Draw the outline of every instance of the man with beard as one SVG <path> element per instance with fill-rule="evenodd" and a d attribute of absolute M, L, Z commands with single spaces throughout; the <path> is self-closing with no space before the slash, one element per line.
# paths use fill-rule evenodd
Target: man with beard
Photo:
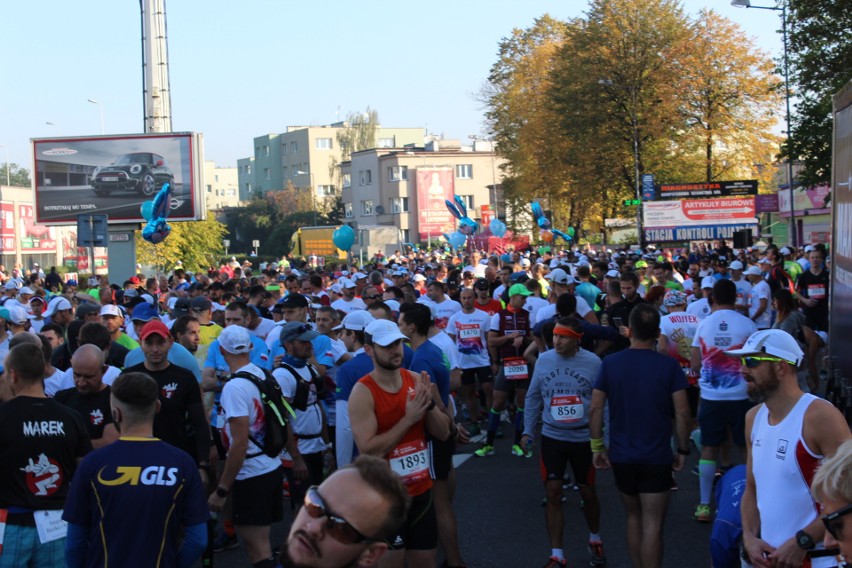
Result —
<path fill-rule="evenodd" d="M 318 487 L 311 487 L 305 496 L 304 505 L 292 524 L 286 545 L 279 558 L 282 568 L 363 568 L 375 566 L 388 549 L 388 542 L 393 538 L 405 518 L 409 500 L 404 485 L 383 460 L 369 456 L 360 456 L 350 466 L 336 472 Z"/>
<path fill-rule="evenodd" d="M 726 355 L 739 359 L 750 399 L 761 403 L 749 411 L 746 417 L 747 464 L 746 487 L 742 499 L 743 545 L 753 566 L 811 566 L 815 568 L 837 566 L 836 551 L 827 551 L 820 545 L 825 535 L 825 528 L 819 516 L 819 506 L 810 493 L 810 483 L 823 458 L 833 456 L 840 445 L 850 438 L 850 431 L 842 414 L 828 402 L 803 392 L 798 385 L 797 370 L 805 356 L 795 339 L 783 330 L 770 329 L 755 332 L 740 349 L 725 351 Z"/>

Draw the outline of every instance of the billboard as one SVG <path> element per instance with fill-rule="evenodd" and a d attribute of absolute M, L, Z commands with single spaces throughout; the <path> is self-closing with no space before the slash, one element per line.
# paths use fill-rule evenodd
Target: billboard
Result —
<path fill-rule="evenodd" d="M 144 223 L 139 205 L 150 200 L 166 182 L 173 187 L 169 220 L 184 221 L 204 218 L 205 212 L 201 165 L 203 161 L 201 135 L 193 133 L 156 133 L 113 136 L 33 139 L 35 198 L 35 222 L 42 224 L 76 224 L 77 215 L 84 213 L 107 214 L 111 223 Z"/>
<path fill-rule="evenodd" d="M 733 181 L 699 182 L 689 183 L 659 184 L 659 199 L 699 198 L 706 197 L 757 195 L 758 191 L 758 180 L 735 180 Z"/>
<path fill-rule="evenodd" d="M 0 251 L 15 253 L 16 248 L 15 243 L 16 241 L 15 222 L 14 203 L 0 202 Z"/>
<path fill-rule="evenodd" d="M 644 227 L 649 228 L 719 225 L 741 225 L 757 223 L 754 196 L 749 197 L 712 199 L 692 199 L 672 201 L 645 202 L 643 210 Z"/>
<path fill-rule="evenodd" d="M 34 217 L 34 206 L 27 204 L 19 204 L 18 207 L 21 230 L 20 240 L 22 253 L 55 252 L 56 246 L 55 228 L 36 224 Z"/>
<path fill-rule="evenodd" d="M 736 225 L 716 224 L 684 227 L 680 226 L 645 228 L 645 241 L 654 243 L 667 242 L 677 242 L 697 240 L 716 240 L 725 239 L 730 240 L 734 238 L 734 232 L 741 230 L 748 230 L 755 232 L 758 224 L 740 224 Z"/>
<path fill-rule="evenodd" d="M 454 230 L 455 219 L 446 207 L 445 200 L 453 200 L 454 192 L 454 172 L 452 167 L 418 167 L 416 173 L 418 222 L 419 238 L 423 242 Z"/>

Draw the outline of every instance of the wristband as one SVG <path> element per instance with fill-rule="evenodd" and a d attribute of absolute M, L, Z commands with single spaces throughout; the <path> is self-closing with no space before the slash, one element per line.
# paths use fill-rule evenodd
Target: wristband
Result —
<path fill-rule="evenodd" d="M 678 448 L 677 451 L 678 454 L 684 456 L 689 456 L 691 452 L 689 448 L 685 449 Z"/>
<path fill-rule="evenodd" d="M 428 412 L 432 410 L 436 407 L 436 403 L 433 398 L 433 400 L 431 400 L 429 405 L 426 410 L 426 412 Z"/>
<path fill-rule="evenodd" d="M 601 453 L 606 451 L 606 447 L 603 439 L 604 438 L 590 439 L 591 449 L 593 453 Z"/>

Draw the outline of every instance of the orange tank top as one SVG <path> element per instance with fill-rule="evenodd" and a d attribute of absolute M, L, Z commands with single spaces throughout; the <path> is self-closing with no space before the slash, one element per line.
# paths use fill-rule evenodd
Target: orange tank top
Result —
<path fill-rule="evenodd" d="M 430 454 L 426 445 L 425 421 L 422 419 L 409 429 L 394 449 L 385 456 L 394 472 L 399 475 L 406 487 L 410 496 L 417 496 L 430 489 L 432 485 L 430 474 Z M 406 404 L 409 399 L 414 397 L 415 375 L 406 369 L 400 369 L 402 380 L 402 387 L 396 392 L 387 392 L 378 385 L 371 375 L 367 375 L 359 380 L 372 394 L 377 422 L 377 434 L 383 434 L 404 418 Z"/>

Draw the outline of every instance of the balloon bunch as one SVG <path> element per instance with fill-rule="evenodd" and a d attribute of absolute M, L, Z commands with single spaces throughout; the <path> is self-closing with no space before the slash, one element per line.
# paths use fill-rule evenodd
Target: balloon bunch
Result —
<path fill-rule="evenodd" d="M 170 206 L 172 190 L 171 184 L 166 183 L 152 199 L 141 204 L 140 211 L 142 216 L 147 222 L 146 226 L 143 228 L 142 235 L 145 240 L 153 244 L 157 244 L 163 241 L 170 233 L 172 229 L 166 220 L 170 212 Z"/>
<path fill-rule="evenodd" d="M 575 232 L 574 227 L 569 227 L 565 233 L 561 231 L 551 227 L 550 221 L 544 214 L 543 210 L 538 202 L 532 202 L 531 207 L 532 215 L 535 220 L 537 225 L 540 229 L 540 236 L 542 240 L 547 243 L 553 243 L 556 237 L 563 239 L 567 243 L 572 242 Z"/>
<path fill-rule="evenodd" d="M 490 230 L 493 235 L 501 239 L 507 232 L 507 227 L 505 223 L 497 218 L 491 220 L 489 226 Z"/>
<path fill-rule="evenodd" d="M 333 232 L 332 239 L 335 246 L 339 249 L 348 252 L 354 244 L 355 238 L 355 231 L 350 225 L 342 225 Z"/>
<path fill-rule="evenodd" d="M 468 236 L 475 234 L 479 227 L 477 223 L 468 216 L 466 207 L 463 200 L 458 196 L 454 196 L 454 202 L 449 200 L 445 200 L 445 204 L 452 215 L 460 221 L 458 230 L 450 234 L 443 234 L 449 244 L 456 248 L 460 248 L 464 246 Z"/>

